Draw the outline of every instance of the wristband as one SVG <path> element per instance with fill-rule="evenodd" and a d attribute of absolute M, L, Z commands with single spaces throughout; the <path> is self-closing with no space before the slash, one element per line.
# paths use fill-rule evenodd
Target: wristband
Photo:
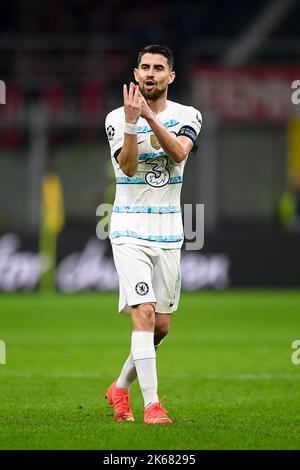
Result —
<path fill-rule="evenodd" d="M 137 124 L 134 124 L 125 122 L 125 128 L 124 132 L 128 134 L 135 135 L 137 134 Z"/>

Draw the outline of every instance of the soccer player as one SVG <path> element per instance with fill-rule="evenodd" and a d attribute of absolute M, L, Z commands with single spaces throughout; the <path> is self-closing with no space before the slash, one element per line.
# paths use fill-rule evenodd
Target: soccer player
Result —
<path fill-rule="evenodd" d="M 129 390 L 133 381 L 138 378 L 144 401 L 144 424 L 172 424 L 158 397 L 158 384 L 156 368 L 156 350 L 169 331 L 171 315 L 178 307 L 181 283 L 180 266 L 180 249 L 184 240 L 180 203 L 180 197 L 184 166 L 200 131 L 202 120 L 200 112 L 190 106 L 186 106 L 167 99 L 168 86 L 174 81 L 173 54 L 167 46 L 150 45 L 139 51 L 137 68 L 133 69 L 136 84 L 123 85 L 124 106 L 114 110 L 107 115 L 105 126 L 111 150 L 111 156 L 116 178 L 116 193 L 111 220 L 110 235 L 115 265 L 119 276 L 119 311 L 131 314 L 132 324 L 131 349 L 118 378 L 108 389 L 105 396 L 114 408 L 114 421 L 134 421 L 129 398 Z"/>

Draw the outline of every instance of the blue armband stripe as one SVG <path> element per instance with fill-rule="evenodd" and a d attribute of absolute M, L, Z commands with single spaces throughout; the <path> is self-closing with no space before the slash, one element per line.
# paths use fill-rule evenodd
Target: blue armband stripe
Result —
<path fill-rule="evenodd" d="M 194 128 L 188 125 L 186 125 L 182 127 L 181 128 L 177 134 L 177 138 L 179 136 L 183 136 L 187 137 L 191 139 L 194 144 L 197 138 L 197 134 Z"/>

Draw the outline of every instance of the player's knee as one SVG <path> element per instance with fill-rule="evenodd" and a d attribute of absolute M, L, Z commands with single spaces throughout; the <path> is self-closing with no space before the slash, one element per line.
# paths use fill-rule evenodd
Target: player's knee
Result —
<path fill-rule="evenodd" d="M 134 312 L 133 318 L 135 327 L 142 330 L 154 330 L 155 318 L 155 304 L 153 303 L 146 303 L 136 306 L 135 305 L 133 310 Z"/>
<path fill-rule="evenodd" d="M 170 324 L 166 323 L 155 327 L 155 335 L 160 342 L 168 333 L 169 331 L 169 325 Z"/>
<path fill-rule="evenodd" d="M 144 303 L 146 304 L 141 304 L 139 310 L 140 315 L 144 322 L 146 322 L 150 324 L 152 329 L 154 328 L 155 318 L 155 305 L 151 303 Z"/>

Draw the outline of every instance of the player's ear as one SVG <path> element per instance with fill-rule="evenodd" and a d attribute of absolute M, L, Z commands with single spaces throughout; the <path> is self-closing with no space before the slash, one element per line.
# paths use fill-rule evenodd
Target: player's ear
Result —
<path fill-rule="evenodd" d="M 170 84 L 174 81 L 175 77 L 176 76 L 175 71 L 171 71 L 169 75 L 168 82 L 168 84 Z"/>
<path fill-rule="evenodd" d="M 136 67 L 134 70 L 134 76 L 137 83 L 138 81 L 138 70 Z"/>

